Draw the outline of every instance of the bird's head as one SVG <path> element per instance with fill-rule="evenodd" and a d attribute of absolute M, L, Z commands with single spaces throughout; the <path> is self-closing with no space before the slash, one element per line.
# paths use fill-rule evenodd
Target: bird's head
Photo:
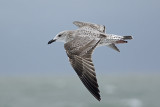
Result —
<path fill-rule="evenodd" d="M 67 31 L 63 31 L 59 33 L 55 36 L 55 37 L 48 42 L 48 44 L 50 44 L 56 41 L 65 42 L 66 42 L 66 38 L 68 34 Z"/>

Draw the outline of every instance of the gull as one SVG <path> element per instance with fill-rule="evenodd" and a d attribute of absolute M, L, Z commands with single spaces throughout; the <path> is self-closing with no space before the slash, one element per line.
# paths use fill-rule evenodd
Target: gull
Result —
<path fill-rule="evenodd" d="M 117 48 L 116 44 L 127 43 L 126 39 L 127 40 L 133 39 L 132 38 L 132 36 L 122 36 L 111 34 L 106 34 L 105 31 L 105 27 L 106 26 L 97 24 L 86 22 L 74 21 L 73 24 L 74 24 L 79 28 L 75 30 L 69 30 L 63 31 L 59 33 L 52 39 L 47 43 L 50 44 L 56 41 L 64 42 L 64 47 L 65 49 L 70 62 L 73 68 L 76 72 L 80 79 L 84 85 L 95 98 L 99 101 L 101 100 L 100 94 L 99 87 L 96 76 L 94 65 L 92 61 L 92 54 L 95 48 L 98 47 L 103 46 L 107 46 L 119 52 L 121 51 Z"/>

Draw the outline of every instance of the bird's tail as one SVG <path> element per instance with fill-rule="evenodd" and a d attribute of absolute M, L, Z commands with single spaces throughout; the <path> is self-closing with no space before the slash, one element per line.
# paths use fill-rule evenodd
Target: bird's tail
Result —
<path fill-rule="evenodd" d="M 133 39 L 132 36 L 123 36 L 124 41 L 125 40 L 129 40 Z"/>

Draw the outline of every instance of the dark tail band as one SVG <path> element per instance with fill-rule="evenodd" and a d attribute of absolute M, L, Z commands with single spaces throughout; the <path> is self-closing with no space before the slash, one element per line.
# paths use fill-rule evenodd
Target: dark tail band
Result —
<path fill-rule="evenodd" d="M 133 39 L 132 36 L 123 36 L 124 41 L 125 40 L 129 39 Z"/>

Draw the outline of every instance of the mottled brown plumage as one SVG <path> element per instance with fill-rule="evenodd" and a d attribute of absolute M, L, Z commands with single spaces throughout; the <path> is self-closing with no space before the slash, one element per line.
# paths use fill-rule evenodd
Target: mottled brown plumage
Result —
<path fill-rule="evenodd" d="M 98 90 L 98 86 L 99 87 L 97 82 L 95 70 L 94 65 L 92 61 L 92 54 L 95 48 L 101 46 L 108 46 L 113 49 L 119 52 L 121 52 L 120 51 L 115 44 L 123 43 L 127 43 L 128 42 L 124 40 L 132 39 L 132 36 L 122 36 L 111 34 L 106 34 L 105 31 L 105 26 L 92 23 L 75 21 L 72 23 L 75 24 L 78 28 L 79 29 L 73 30 L 63 31 L 57 34 L 53 39 L 48 42 L 48 44 L 52 44 L 50 43 L 57 41 L 65 42 L 64 47 L 69 58 L 69 60 L 73 68 L 76 72 L 82 82 L 89 91 L 96 99 L 100 101 L 101 100 L 99 88 Z"/>
<path fill-rule="evenodd" d="M 100 39 L 96 39 L 92 38 L 92 39 L 88 37 L 80 38 L 82 37 L 77 37 L 71 41 L 64 44 L 65 49 L 67 54 L 69 58 L 69 60 L 72 66 L 76 72 L 82 82 L 85 86 L 96 99 L 100 101 L 100 96 L 99 92 L 100 92 L 98 88 L 99 87 L 97 82 L 95 70 L 91 57 L 93 51 L 100 41 Z M 73 43 L 79 44 L 75 46 L 76 45 Z"/>

